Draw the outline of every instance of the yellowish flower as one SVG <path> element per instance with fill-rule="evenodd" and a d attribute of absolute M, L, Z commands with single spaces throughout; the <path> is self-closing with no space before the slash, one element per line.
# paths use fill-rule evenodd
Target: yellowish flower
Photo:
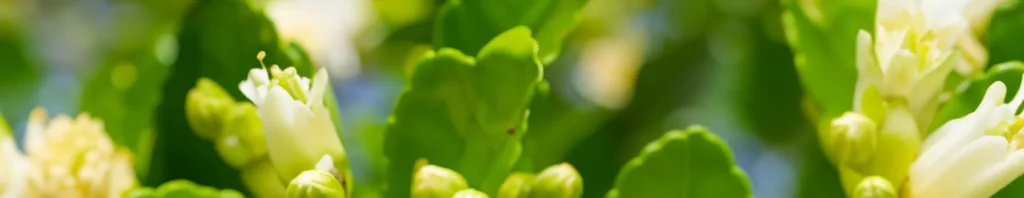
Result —
<path fill-rule="evenodd" d="M 295 67 L 290 67 L 283 70 L 275 65 L 268 70 L 260 68 L 251 70 L 247 80 L 241 82 L 239 87 L 243 94 L 255 104 L 261 121 L 268 154 L 283 183 L 287 183 L 304 171 L 312 169 L 325 154 L 334 159 L 334 165 L 340 172 L 336 176 L 341 183 L 346 185 L 346 189 L 351 189 L 351 174 L 343 147 L 330 114 L 323 102 L 325 93 L 328 88 L 328 75 L 325 69 L 320 69 L 314 77 L 311 86 L 309 79 L 298 75 Z M 264 53 L 261 52 L 257 57 L 262 60 Z"/>
<path fill-rule="evenodd" d="M 1014 114 L 1024 99 L 1024 89 L 1019 89 L 1010 103 L 1005 103 L 1006 87 L 1002 82 L 996 82 L 989 87 L 981 103 L 975 111 L 963 117 L 947 122 L 929 136 L 922 145 L 921 154 L 910 167 L 909 192 L 912 197 L 990 197 L 1024 173 L 1024 134 L 1021 130 L 1024 125 L 1024 117 Z"/>
<path fill-rule="evenodd" d="M 18 150 L 13 139 L 10 131 L 3 118 L 0 116 L 0 198 L 20 198 L 24 192 L 26 173 L 28 166 L 26 157 Z"/>
<path fill-rule="evenodd" d="M 104 130 L 103 124 L 84 113 L 73 119 L 66 115 L 60 115 L 49 121 L 44 109 L 38 108 L 32 111 L 27 129 L 25 143 L 28 161 L 31 165 L 28 171 L 27 186 L 24 197 L 123 197 L 127 191 L 137 186 L 130 152 L 115 146 Z"/>

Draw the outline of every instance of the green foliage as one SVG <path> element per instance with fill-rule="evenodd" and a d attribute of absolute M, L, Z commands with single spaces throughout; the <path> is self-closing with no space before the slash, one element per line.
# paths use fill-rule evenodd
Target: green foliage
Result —
<path fill-rule="evenodd" d="M 607 194 L 609 198 L 623 197 L 628 198 L 663 197 L 752 197 L 750 184 L 745 175 L 734 163 L 732 154 L 724 142 L 703 127 L 693 126 L 685 130 L 668 132 L 659 139 L 647 145 L 639 155 L 624 166 L 617 179 L 614 189 Z"/>
<path fill-rule="evenodd" d="M 542 67 L 537 57 L 537 43 L 530 35 L 530 30 L 524 27 L 517 27 L 502 33 L 484 47 L 476 57 L 470 57 L 455 49 L 447 48 L 427 53 L 415 68 L 405 91 L 398 99 L 385 136 L 385 154 L 390 160 L 390 191 L 388 197 L 408 196 L 413 165 L 417 159 L 424 158 L 439 166 L 451 168 L 464 175 L 471 187 L 494 195 L 521 153 L 520 139 L 526 131 L 527 106 L 537 85 L 541 80 Z"/>
<path fill-rule="evenodd" d="M 786 11 L 782 17 L 787 39 L 795 54 L 795 63 L 802 84 L 810 98 L 815 101 L 826 117 L 838 115 L 852 108 L 854 88 L 856 80 L 856 35 L 860 29 L 872 31 L 874 26 L 875 1 L 867 0 L 839 1 L 798 1 L 794 0 L 788 2 Z"/>
<path fill-rule="evenodd" d="M 438 48 L 453 48 L 468 54 L 475 54 L 483 48 L 492 38 L 509 29 L 518 26 L 526 26 L 533 31 L 532 35 L 539 44 L 539 58 L 546 64 L 552 62 L 560 53 L 563 39 L 570 31 L 574 29 L 578 21 L 578 12 L 587 0 L 449 0 L 439 11 L 434 31 L 434 41 Z"/>
<path fill-rule="evenodd" d="M 156 108 L 162 97 L 161 89 L 169 73 L 169 67 L 177 53 L 177 44 L 172 33 L 177 27 L 183 14 L 193 2 L 189 0 L 183 1 L 146 1 L 113 3 L 116 5 L 148 12 L 148 18 L 137 20 L 114 20 L 118 25 L 126 27 L 136 27 L 129 29 L 120 29 L 113 32 L 118 39 L 111 41 L 109 48 L 100 48 L 104 53 L 92 74 L 84 81 L 79 105 L 82 112 L 87 112 L 103 121 L 105 129 L 115 143 L 129 149 L 135 156 L 135 169 L 140 179 L 146 179 L 149 168 L 149 163 L 154 142 Z M 139 14 L 119 9 L 111 14 L 120 18 L 126 18 Z M 88 65 L 94 63 L 82 63 Z"/>
<path fill-rule="evenodd" d="M 149 188 L 140 188 L 132 191 L 129 197 L 134 198 L 217 198 L 243 198 L 244 196 L 240 193 L 236 191 L 228 189 L 219 190 L 210 187 L 199 185 L 187 180 L 174 180 L 160 185 L 157 189 Z"/>
<path fill-rule="evenodd" d="M 810 137 L 800 143 L 799 147 L 802 152 L 799 161 L 800 166 L 799 171 L 796 197 L 802 198 L 839 197 L 845 197 L 844 191 L 839 177 L 839 173 L 836 167 L 831 163 L 822 150 L 816 135 L 810 135 Z"/>
<path fill-rule="evenodd" d="M 0 20 L 0 66 L 3 70 L 0 74 L 0 95 L 5 96 L 0 98 L 0 112 L 4 112 L 9 116 L 7 121 L 16 125 L 19 123 L 24 123 L 24 119 L 34 104 L 30 102 L 35 98 L 34 94 L 37 87 L 41 84 L 43 71 L 38 67 L 36 62 L 31 58 L 33 54 L 29 53 L 26 41 L 27 37 L 19 31 L 15 31 L 18 27 L 4 23 L 5 21 Z"/>
<path fill-rule="evenodd" d="M 1017 89 L 1020 85 L 1022 73 L 1024 75 L 1024 63 L 1017 61 L 1013 61 L 995 65 L 983 74 L 972 77 L 965 81 L 966 85 L 961 85 L 962 88 L 956 90 L 952 97 L 940 107 L 928 131 L 933 131 L 950 120 L 962 117 L 974 111 L 978 106 L 989 86 L 993 83 L 999 81 L 1003 82 L 1007 88 L 1007 95 L 1012 96 L 1016 93 Z M 1013 97 L 1007 97 L 1004 102 L 1009 102 Z"/>
<path fill-rule="evenodd" d="M 601 127 L 603 122 L 613 114 L 611 110 L 593 106 L 580 107 L 580 104 L 575 104 L 567 99 L 556 93 L 542 93 L 540 89 L 530 104 L 531 114 L 529 118 L 530 133 L 525 134 L 522 141 L 523 147 L 522 156 L 517 165 L 517 170 L 529 172 L 536 172 L 545 167 L 564 161 L 564 157 L 580 142 Z"/>
<path fill-rule="evenodd" d="M 1024 60 L 1024 48 L 1019 47 L 1024 45 L 1024 39 L 1020 39 L 1020 32 L 1024 31 L 1024 5 L 1019 1 L 1007 1 L 1002 6 L 997 9 L 991 19 L 988 29 L 987 41 L 989 61 L 988 65 L 992 65 L 996 63 L 1002 63 L 1007 61 Z"/>

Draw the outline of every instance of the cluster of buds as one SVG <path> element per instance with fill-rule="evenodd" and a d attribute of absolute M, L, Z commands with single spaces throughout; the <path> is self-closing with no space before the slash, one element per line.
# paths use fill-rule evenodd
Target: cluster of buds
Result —
<path fill-rule="evenodd" d="M 526 173 L 512 173 L 501 186 L 497 194 L 497 198 L 534 198 L 538 197 L 561 198 L 578 198 L 582 196 L 583 188 L 583 181 L 576 169 L 567 163 L 550 166 L 537 175 Z M 413 180 L 411 197 L 416 198 L 487 198 L 487 194 L 470 188 L 467 182 L 458 172 L 435 165 L 427 164 L 426 160 L 422 159 L 417 162 L 415 174 Z"/>

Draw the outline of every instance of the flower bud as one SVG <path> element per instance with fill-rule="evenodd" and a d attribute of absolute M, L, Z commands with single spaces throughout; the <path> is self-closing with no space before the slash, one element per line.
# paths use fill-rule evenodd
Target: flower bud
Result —
<path fill-rule="evenodd" d="M 522 197 L 528 194 L 530 185 L 536 177 L 534 174 L 524 173 L 520 173 L 512 173 L 504 182 L 501 186 L 498 192 L 498 198 L 517 198 Z"/>
<path fill-rule="evenodd" d="M 198 136 L 208 139 L 214 139 L 220 135 L 222 116 L 221 114 L 234 105 L 235 101 L 228 93 L 215 82 L 206 78 L 200 78 L 196 83 L 196 87 L 192 88 L 187 94 L 185 107 L 187 118 L 189 124 Z"/>
<path fill-rule="evenodd" d="M 464 178 L 458 173 L 450 169 L 428 164 L 418 168 L 414 176 L 413 181 L 411 195 L 412 198 L 450 198 L 461 190 L 468 188 L 468 185 Z"/>
<path fill-rule="evenodd" d="M 862 114 L 853 112 L 847 112 L 840 117 L 833 120 L 830 133 L 832 137 L 832 142 L 831 146 L 833 154 L 838 164 L 848 166 L 852 168 L 860 168 L 868 161 L 875 152 L 877 141 L 877 126 L 875 122 Z"/>
<path fill-rule="evenodd" d="M 577 198 L 582 196 L 583 190 L 583 182 L 581 177 L 574 167 L 567 163 L 561 163 L 547 168 L 539 174 L 536 177 L 530 187 L 526 197 L 535 198 Z"/>
<path fill-rule="evenodd" d="M 876 155 L 872 159 L 869 165 L 865 169 L 864 175 L 878 175 L 895 184 L 902 184 L 908 177 L 910 167 L 914 160 L 916 159 L 923 140 L 921 134 L 913 116 L 907 107 L 900 105 L 894 105 L 890 104 L 887 112 L 886 119 L 881 126 L 877 141 Z"/>
<path fill-rule="evenodd" d="M 329 172 L 318 170 L 310 170 L 303 172 L 290 182 L 286 193 L 288 198 L 304 198 L 308 197 L 327 198 L 342 198 L 346 197 L 346 190 L 338 180 Z"/>
<path fill-rule="evenodd" d="M 485 193 L 478 191 L 474 189 L 466 189 L 459 191 L 451 198 L 488 198 L 488 197 Z"/>
<path fill-rule="evenodd" d="M 241 168 L 255 160 L 265 157 L 267 153 L 265 140 L 263 136 L 262 126 L 255 107 L 251 103 L 245 102 L 239 102 L 229 108 L 223 114 L 221 123 L 222 127 L 220 135 L 215 138 L 216 148 L 221 157 L 226 163 L 235 168 Z"/>
<path fill-rule="evenodd" d="M 892 184 L 885 179 L 879 176 L 870 176 L 864 178 L 857 186 L 853 194 L 853 198 L 896 198 L 896 192 Z"/>

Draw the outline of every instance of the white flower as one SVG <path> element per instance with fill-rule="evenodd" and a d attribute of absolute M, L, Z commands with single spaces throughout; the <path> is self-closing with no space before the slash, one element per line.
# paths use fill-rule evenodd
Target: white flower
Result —
<path fill-rule="evenodd" d="M 874 38 L 867 32 L 863 30 L 859 32 L 857 40 L 857 61 L 858 75 L 855 110 L 860 111 L 862 103 L 861 98 L 870 87 L 875 87 L 883 98 L 890 100 L 905 100 L 912 113 L 918 117 L 918 125 L 926 126 L 928 120 L 921 119 L 935 112 L 938 104 L 937 97 L 949 73 L 959 64 L 955 46 L 958 41 L 966 31 L 967 27 L 960 10 L 965 2 L 961 0 L 935 0 L 924 2 L 917 0 L 884 0 L 878 2 L 875 34 Z"/>
<path fill-rule="evenodd" d="M 18 149 L 15 144 L 14 140 L 2 117 L 0 117 L 0 177 L 0 198 L 18 198 L 23 196 L 26 180 L 26 173 L 28 169 L 27 159 Z"/>
<path fill-rule="evenodd" d="M 29 166 L 26 191 L 24 197 L 121 197 L 129 190 L 136 187 L 135 175 L 132 164 L 132 157 L 130 152 L 115 146 L 104 130 L 102 123 L 83 113 L 74 119 L 66 115 L 60 115 L 49 121 L 44 109 L 38 107 L 31 114 L 26 134 L 25 144 Z"/>
<path fill-rule="evenodd" d="M 1015 116 L 1015 112 L 1024 100 L 1024 89 L 1019 90 L 1010 103 L 1003 103 L 1007 87 L 1001 82 L 996 82 L 990 86 L 980 104 L 975 111 L 961 118 L 947 122 L 925 140 L 922 146 L 922 153 L 910 167 L 909 191 L 912 197 L 987 197 L 991 196 L 1024 173 L 1024 150 L 1022 150 L 1024 135 L 1020 130 L 1024 123 L 1024 117 Z"/>
<path fill-rule="evenodd" d="M 323 98 L 328 85 L 328 77 L 325 69 L 320 69 L 314 77 L 312 86 L 307 78 L 301 77 L 297 74 L 295 68 L 291 67 L 281 70 L 275 65 L 270 68 L 270 75 L 263 69 L 252 69 L 249 74 L 249 78 L 241 83 L 239 87 L 245 96 L 249 98 L 257 107 L 257 111 L 261 120 L 268 153 L 271 161 L 283 181 L 287 182 L 301 173 L 314 167 L 322 156 L 329 155 L 340 161 L 344 161 L 345 157 L 341 142 L 337 134 L 329 111 L 324 107 Z M 273 75 L 273 80 L 267 77 Z"/>

